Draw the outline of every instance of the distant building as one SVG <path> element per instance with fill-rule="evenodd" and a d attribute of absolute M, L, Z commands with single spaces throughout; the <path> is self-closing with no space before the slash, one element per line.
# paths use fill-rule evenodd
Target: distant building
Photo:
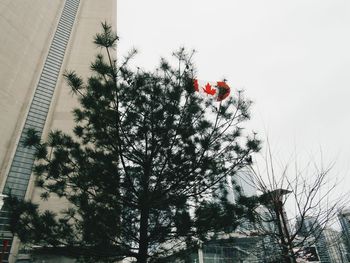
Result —
<path fill-rule="evenodd" d="M 278 230 L 276 220 L 276 214 L 274 210 L 275 201 L 280 202 L 285 194 L 288 194 L 288 191 L 281 189 L 276 189 L 278 190 L 266 193 L 267 201 L 266 206 L 259 206 L 256 211 L 260 216 L 261 222 L 254 224 L 244 218 L 234 233 L 241 234 L 240 238 L 237 236 L 235 240 L 236 246 L 248 252 L 253 253 L 257 256 L 256 262 L 279 262 L 281 253 L 280 252 L 280 247 L 277 241 L 279 241 L 274 237 Z M 254 176 L 251 171 L 247 169 L 243 169 L 236 174 L 233 179 L 235 185 L 231 186 L 232 191 L 231 195 L 233 200 L 232 202 L 236 202 L 240 195 L 250 197 L 258 195 L 258 192 Z M 284 219 L 288 220 L 284 206 L 281 207 Z M 244 244 L 251 244 L 255 242 L 255 246 L 244 246 Z M 238 185 L 239 191 L 234 187 Z M 289 227 L 289 223 L 287 221 L 287 227 Z"/>
<path fill-rule="evenodd" d="M 277 225 L 277 220 L 276 215 L 273 210 L 264 206 L 259 206 L 256 211 L 259 215 L 260 219 L 260 222 L 256 223 L 253 228 L 257 236 L 259 236 L 262 238 L 263 254 L 264 262 L 279 262 L 281 254 L 282 254 L 281 247 L 279 243 L 279 239 L 276 237 L 280 234 Z M 285 218 L 287 218 L 285 212 L 284 214 Z"/>
<path fill-rule="evenodd" d="M 300 234 L 300 236 L 304 236 L 307 237 L 307 242 L 303 246 L 314 246 L 316 247 L 320 263 L 343 263 L 348 262 L 346 258 L 346 250 L 343 241 L 341 237 L 341 233 L 333 229 L 329 228 L 323 228 L 319 223 L 315 217 L 305 217 L 302 223 Z M 301 224 L 300 219 L 298 219 L 296 224 Z"/>
<path fill-rule="evenodd" d="M 295 253 L 296 261 L 301 263 L 308 262 L 315 262 L 319 263 L 320 261 L 317 249 L 313 242 L 312 238 L 308 238 L 307 240 L 303 241 L 303 246 L 301 247 L 296 247 L 293 249 Z M 296 242 L 301 241 L 299 238 L 299 236 L 296 237 Z"/>
<path fill-rule="evenodd" d="M 236 235 L 226 239 L 221 239 L 213 240 L 203 243 L 201 247 L 197 250 L 188 250 L 177 253 L 163 260 L 162 262 L 169 263 L 199 263 L 203 262 L 218 263 L 267 263 L 272 261 L 266 260 L 264 253 L 262 238 L 258 236 L 254 237 L 249 237 Z"/>
<path fill-rule="evenodd" d="M 243 218 L 238 228 L 232 229 L 232 232 L 225 234 L 220 234 L 214 239 L 203 243 L 202 248 L 197 251 L 186 250 L 180 253 L 176 253 L 165 260 L 168 263 L 198 263 L 203 262 L 222 263 L 226 262 L 235 263 L 261 263 L 278 262 L 279 257 L 278 246 L 274 240 L 270 236 L 262 235 L 254 225 L 248 220 Z M 232 184 L 231 178 L 227 178 L 225 188 L 227 196 L 227 200 L 231 203 L 236 203 L 240 195 L 251 197 L 257 194 L 257 189 L 255 184 L 254 177 L 248 170 L 243 170 L 236 173 L 233 179 L 234 183 Z M 263 226 L 275 232 L 275 224 L 270 220 L 271 216 L 267 207 L 259 207 L 259 213 L 263 213 L 267 220 Z M 221 189 L 217 189 L 213 194 L 218 196 L 222 193 Z"/>
<path fill-rule="evenodd" d="M 250 197 L 256 195 L 257 195 L 257 190 L 256 183 L 254 179 L 254 177 L 251 171 L 246 169 L 244 169 L 236 173 L 233 179 L 240 190 L 240 194 L 245 195 L 243 196 Z M 237 190 L 235 191 L 234 189 L 233 194 L 234 198 L 238 198 L 238 192 Z"/>
<path fill-rule="evenodd" d="M 346 248 L 343 242 L 341 235 L 341 233 L 335 230 L 330 228 L 327 228 L 322 231 L 322 236 L 320 240 L 322 242 L 324 242 L 326 249 L 327 247 L 328 254 L 330 261 L 328 262 L 333 263 L 343 263 L 348 262 L 347 258 L 346 257 Z"/>
<path fill-rule="evenodd" d="M 261 263 L 265 262 L 263 252 L 262 241 L 261 237 L 248 237 L 239 236 L 228 239 L 230 240 L 213 241 L 205 243 L 202 248 L 203 252 L 203 258 L 204 262 L 208 262 L 219 263 L 223 262 L 242 263 Z"/>
<path fill-rule="evenodd" d="M 319 234 L 322 230 L 320 225 L 315 217 L 310 217 L 306 216 L 303 218 L 303 222 L 301 222 L 301 218 L 297 218 L 297 223 L 296 221 L 297 228 L 300 228 L 299 234 L 302 236 L 312 236 L 319 235 Z"/>
<path fill-rule="evenodd" d="M 341 226 L 342 232 L 342 237 L 346 246 L 347 254 L 347 258 L 350 262 L 350 207 L 345 209 L 344 209 L 338 213 L 338 218 Z"/>

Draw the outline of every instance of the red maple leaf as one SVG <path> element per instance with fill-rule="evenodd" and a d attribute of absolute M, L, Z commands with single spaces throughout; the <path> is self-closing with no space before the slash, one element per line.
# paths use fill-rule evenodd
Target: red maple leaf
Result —
<path fill-rule="evenodd" d="M 198 80 L 196 79 L 193 80 L 194 90 L 197 92 L 199 92 L 199 87 Z"/>
<path fill-rule="evenodd" d="M 217 89 L 213 89 L 211 85 L 208 83 L 205 85 L 205 88 L 203 88 L 203 91 L 208 94 L 213 96 L 214 94 L 215 96 L 216 90 Z"/>

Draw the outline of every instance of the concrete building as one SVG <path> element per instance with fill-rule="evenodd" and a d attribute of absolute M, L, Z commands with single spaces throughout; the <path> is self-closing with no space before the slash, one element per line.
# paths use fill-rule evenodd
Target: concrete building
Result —
<path fill-rule="evenodd" d="M 95 33 L 101 31 L 100 23 L 106 21 L 112 25 L 116 25 L 116 0 L 32 0 L 28 1 L 18 0 L 0 0 L 0 7 L 0 81 L 0 121 L 1 125 L 0 134 L 0 193 L 10 193 L 20 198 L 31 199 L 39 203 L 38 192 L 33 185 L 31 170 L 34 162 L 33 151 L 23 147 L 21 143 L 28 128 L 34 128 L 45 138 L 50 130 L 57 129 L 69 132 L 73 126 L 71 111 L 77 103 L 70 93 L 62 78 L 62 73 L 67 69 L 75 70 L 81 75 L 86 77 L 89 73 L 90 62 L 99 50 L 95 48 L 92 39 Z M 10 252 L 9 262 L 15 262 L 19 243 L 17 240 L 13 240 L 7 228 L 7 216 L 6 211 L 1 211 L 0 224 L 2 239 L 10 240 L 3 263 L 7 261 Z M 59 200 L 53 199 L 41 206 L 49 206 L 58 210 L 65 205 Z"/>

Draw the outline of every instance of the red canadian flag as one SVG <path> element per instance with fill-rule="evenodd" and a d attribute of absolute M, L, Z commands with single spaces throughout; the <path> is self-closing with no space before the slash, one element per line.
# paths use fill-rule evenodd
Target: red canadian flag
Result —
<path fill-rule="evenodd" d="M 193 82 L 194 90 L 197 92 L 206 94 L 207 96 L 211 96 L 217 99 L 215 100 L 219 102 L 221 101 L 228 97 L 230 93 L 230 88 L 226 82 L 224 81 L 211 82 L 205 82 L 201 83 L 197 80 L 199 79 L 194 79 Z"/>

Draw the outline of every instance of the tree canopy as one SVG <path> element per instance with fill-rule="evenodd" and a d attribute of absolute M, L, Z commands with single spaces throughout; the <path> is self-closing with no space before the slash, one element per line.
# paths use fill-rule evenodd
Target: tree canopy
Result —
<path fill-rule="evenodd" d="M 192 84 L 197 74 L 192 61 L 193 53 L 182 48 L 173 54 L 176 61 L 174 65 L 162 58 L 157 70 L 149 71 L 138 68 L 132 69 L 129 62 L 137 52 L 133 51 L 122 60 L 113 56 L 118 38 L 109 25 L 104 23 L 102 33 L 95 35 L 94 42 L 102 51 L 91 64 L 92 75 L 85 81 L 74 71 L 65 72 L 65 77 L 74 95 L 78 98 L 79 106 L 73 110 L 75 124 L 72 135 L 53 130 L 43 142 L 35 130 L 29 130 L 25 144 L 36 149 L 37 162 L 34 171 L 37 186 L 43 188 L 42 199 L 47 200 L 53 194 L 69 201 L 69 206 L 59 214 L 40 210 L 37 204 L 11 198 L 7 202 L 11 210 L 11 227 L 13 232 L 18 235 L 22 242 L 52 248 L 64 248 L 70 253 L 107 261 L 125 257 L 134 257 L 139 262 L 154 262 L 174 251 L 188 247 L 216 232 L 225 230 L 227 226 L 235 227 L 244 213 L 244 207 L 227 201 L 224 190 L 227 177 L 233 177 L 237 171 L 251 162 L 251 154 L 259 150 L 259 142 L 253 134 L 249 136 L 243 132 L 242 123 L 249 119 L 250 101 L 244 98 L 242 92 L 235 92 L 223 102 L 214 102 L 196 93 Z"/>

